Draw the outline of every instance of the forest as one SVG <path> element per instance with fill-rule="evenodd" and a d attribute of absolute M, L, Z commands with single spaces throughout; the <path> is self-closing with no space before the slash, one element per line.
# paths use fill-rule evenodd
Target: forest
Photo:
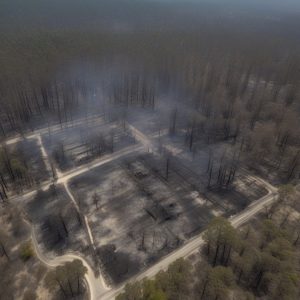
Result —
<path fill-rule="evenodd" d="M 240 144 L 246 162 L 261 173 L 264 167 L 281 180 L 289 181 L 296 176 L 299 162 L 299 60 L 299 45 L 296 37 L 270 35 L 266 38 L 252 33 L 229 32 L 225 29 L 208 28 L 206 32 L 135 32 L 125 33 L 54 31 L 10 34 L 6 32 L 1 34 L 1 106 L 0 125 L 2 140 L 16 132 L 21 134 L 48 124 L 70 122 L 80 115 L 88 115 L 96 111 L 103 113 L 108 118 L 127 118 L 132 107 L 157 109 L 157 114 L 167 97 L 169 109 L 170 131 L 185 129 L 187 135 L 186 139 L 190 149 L 196 151 L 198 143 L 209 144 L 224 140 Z M 5 187 L 6 177 L 14 178 L 10 163 L 15 155 L 2 147 L 1 156 L 3 179 L 1 188 Z"/>
<path fill-rule="evenodd" d="M 8 275 L 0 277 L 0 299 L 116 299 L 120 300 L 189 299 L 299 299 L 300 136 L 300 6 L 297 0 L 244 1 L 226 0 L 102 0 L 44 0 L 1 0 L 0 8 L 0 273 Z"/>
<path fill-rule="evenodd" d="M 175 262 L 165 271 L 158 273 L 154 279 L 147 279 L 129 284 L 125 287 L 125 291 L 116 298 L 117 300 L 140 299 L 248 299 L 297 299 L 299 295 L 299 235 L 299 219 L 292 217 L 291 211 L 298 211 L 299 217 L 299 201 L 294 200 L 300 196 L 291 186 L 280 186 L 280 200 L 269 210 L 265 211 L 249 224 L 245 224 L 241 229 L 237 230 L 225 218 L 214 218 L 208 226 L 204 236 L 205 245 L 194 255 L 186 259 L 180 259 Z"/>

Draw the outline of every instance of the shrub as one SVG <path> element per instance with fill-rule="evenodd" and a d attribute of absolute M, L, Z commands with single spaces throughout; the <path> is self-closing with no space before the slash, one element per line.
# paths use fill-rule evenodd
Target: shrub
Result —
<path fill-rule="evenodd" d="M 26 242 L 22 244 L 20 248 L 20 253 L 19 255 L 21 259 L 25 262 L 29 260 L 30 258 L 34 256 L 34 252 L 31 242 Z"/>

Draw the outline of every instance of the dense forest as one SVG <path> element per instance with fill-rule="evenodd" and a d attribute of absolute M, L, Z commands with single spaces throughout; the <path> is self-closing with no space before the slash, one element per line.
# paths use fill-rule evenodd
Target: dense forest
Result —
<path fill-rule="evenodd" d="M 124 32 L 103 28 L 79 28 L 69 24 L 59 24 L 54 28 L 45 20 L 41 29 L 33 28 L 27 20 L 26 9 L 17 19 L 27 24 L 23 30 L 1 30 L 0 67 L 1 102 L 0 129 L 2 138 L 15 132 L 22 133 L 47 124 L 70 122 L 79 115 L 86 115 L 96 111 L 109 114 L 120 105 L 125 110 L 138 106 L 157 110 L 166 97 L 171 99 L 169 111 L 171 120 L 173 115 L 184 121 L 179 125 L 187 131 L 190 149 L 199 139 L 209 144 L 221 140 L 234 140 L 246 154 L 245 160 L 253 167 L 265 165 L 285 180 L 290 180 L 297 176 L 299 160 L 299 32 L 295 31 L 295 19 L 285 14 L 280 23 L 270 21 L 260 30 L 262 19 L 254 26 L 250 17 L 236 26 L 237 20 L 227 20 L 223 15 L 224 26 L 211 23 L 219 16 L 215 11 L 210 17 L 206 14 L 213 8 L 208 5 L 199 15 L 205 14 L 212 21 L 201 25 L 202 19 L 195 20 L 193 29 L 180 18 L 176 27 L 172 22 L 156 27 L 151 27 L 161 16 L 147 10 L 146 16 L 153 16 L 148 22 L 149 27 L 139 27 Z M 6 166 L 0 173 L 11 173 L 8 158 L 1 155 L 1 160 Z M 147 6 L 154 8 L 148 2 L 146 6 L 133 5 L 139 17 Z M 180 4 L 176 4 L 170 11 L 175 15 L 179 14 Z M 38 16 L 33 12 L 33 21 L 39 22 Z M 36 14 L 42 12 L 38 6 Z M 61 15 L 67 14 L 62 8 Z M 167 11 L 160 9 L 162 15 Z M 81 18 L 86 17 L 86 10 Z M 52 11 L 56 5 L 51 4 Z"/>

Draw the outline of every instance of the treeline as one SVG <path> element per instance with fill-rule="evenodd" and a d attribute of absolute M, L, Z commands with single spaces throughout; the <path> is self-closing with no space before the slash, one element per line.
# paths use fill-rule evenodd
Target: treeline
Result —
<path fill-rule="evenodd" d="M 183 79 L 189 88 L 190 97 L 176 104 L 176 108 L 170 112 L 169 132 L 173 135 L 185 131 L 184 142 L 191 151 L 196 152 L 206 145 L 212 145 L 216 143 L 225 141 L 234 145 L 236 155 L 235 160 L 264 173 L 275 173 L 279 175 L 280 180 L 288 181 L 296 177 L 299 169 L 299 141 L 300 133 L 299 128 L 300 98 L 298 79 L 292 67 L 282 66 L 285 71 L 267 70 L 267 63 L 261 67 L 237 61 L 232 57 L 219 65 L 215 63 L 204 63 L 199 69 L 194 65 L 195 70 Z M 209 168 L 214 168 L 212 163 Z"/>
<path fill-rule="evenodd" d="M 178 260 L 166 271 L 162 271 L 152 280 L 146 280 L 129 284 L 125 287 L 125 291 L 117 297 L 118 300 L 141 299 L 195 299 L 199 300 L 253 299 L 257 298 L 285 300 L 299 299 L 300 293 L 299 287 L 300 282 L 299 263 L 300 246 L 299 239 L 299 219 L 295 221 L 291 214 L 282 213 L 280 218 L 274 213 L 290 208 L 291 203 L 296 207 L 294 202 L 291 202 L 291 189 L 287 186 L 280 189 L 280 200 L 272 208 L 267 210 L 265 216 L 260 220 L 239 230 L 233 228 L 226 219 L 219 217 L 212 220 L 204 234 L 205 245 L 200 250 L 201 255 L 195 255 L 186 260 Z"/>
<path fill-rule="evenodd" d="M 48 173 L 39 148 L 35 140 L 24 140 L 13 144 L 7 144 L 0 145 L 0 202 L 5 202 L 12 192 L 21 192 L 25 189 L 30 188 L 39 183 L 47 179 L 49 174 Z"/>
<path fill-rule="evenodd" d="M 116 78 L 112 84 L 109 94 L 109 98 L 112 103 L 125 105 L 126 107 L 135 105 L 143 107 L 149 107 L 153 109 L 155 108 L 155 92 L 156 86 L 154 80 L 150 78 L 145 78 L 145 75 L 141 76 L 138 71 L 130 74 L 126 74 L 120 79 Z"/>
<path fill-rule="evenodd" d="M 1 35 L 0 58 L 0 133 L 2 138 L 12 133 L 21 132 L 51 123 L 62 123 L 72 121 L 79 115 L 99 112 L 114 115 L 117 107 L 124 107 L 128 110 L 137 106 L 158 112 L 164 111 L 163 119 L 169 119 L 169 125 L 162 119 L 161 123 L 170 128 L 170 134 L 177 134 L 183 130 L 185 134 L 184 142 L 190 150 L 196 152 L 204 144 L 211 145 L 221 141 L 231 142 L 239 146 L 241 154 L 238 160 L 260 172 L 279 175 L 280 180 L 290 181 L 298 175 L 300 161 L 299 90 L 299 70 L 300 62 L 298 41 L 291 36 L 254 35 L 247 31 L 242 33 L 219 28 L 207 28 L 207 31 L 196 30 L 192 32 L 169 31 L 155 32 L 130 32 L 121 34 L 109 32 L 51 31 L 45 32 Z M 226 176 L 219 176 L 220 185 L 226 185 L 231 179 Z M 171 105 L 164 107 L 165 99 L 170 99 Z M 218 172 L 212 164 L 212 173 Z"/>
<path fill-rule="evenodd" d="M 12 186 L 16 188 L 16 187 L 21 188 L 24 186 L 31 186 L 34 181 L 30 172 L 29 167 L 26 161 L 26 158 L 23 152 L 19 150 L 12 150 L 5 146 L 0 147 L 0 199 L 2 202 L 6 201 L 8 197 L 8 193 Z"/>
<path fill-rule="evenodd" d="M 132 76 L 125 76 L 122 84 L 117 84 L 118 80 L 114 81 L 112 94 L 116 102 L 132 102 L 141 97 L 141 102 L 153 102 L 153 96 L 158 93 L 153 84 L 153 76 L 159 84 L 159 89 L 175 91 L 182 90 L 186 93 L 185 98 L 192 96 L 195 98 L 195 106 L 202 110 L 208 117 L 211 113 L 213 104 L 208 97 L 202 97 L 208 94 L 216 98 L 224 97 L 218 83 L 222 80 L 228 89 L 230 103 L 223 99 L 229 119 L 236 98 L 245 92 L 249 80 L 254 80 L 256 86 L 262 81 L 274 83 L 274 93 L 278 94 L 281 86 L 295 83 L 297 79 L 297 66 L 300 62 L 296 51 L 289 51 L 289 56 L 283 58 L 282 53 L 288 50 L 279 45 L 285 43 L 286 47 L 298 49 L 297 41 L 281 36 L 279 40 L 271 37 L 266 40 L 261 36 L 253 37 L 249 32 L 242 38 L 240 33 L 234 32 L 233 37 L 219 29 L 208 29 L 207 32 L 198 31 L 189 33 L 173 32 L 149 32 L 120 34 L 105 32 L 57 31 L 36 33 L 30 32 L 15 34 L 1 34 L 0 77 L 1 124 L 0 128 L 3 135 L 8 130 L 20 130 L 33 118 L 50 112 L 54 113 L 57 121 L 69 121 L 72 117 L 72 109 L 76 108 L 81 97 L 85 98 L 94 94 L 96 87 L 101 86 L 101 77 L 109 78 L 110 68 L 115 68 L 115 73 L 125 73 L 124 69 L 139 70 Z M 259 98 L 252 113 L 260 110 L 261 102 Z M 291 90 L 288 102 L 293 102 L 294 88 Z M 77 71 L 87 66 L 88 70 Z M 262 49 L 257 53 L 256 48 Z M 73 75 L 69 75 L 70 68 Z"/>
<path fill-rule="evenodd" d="M 115 300 L 127 300 L 132 299 L 141 300 L 148 299 L 146 300 L 155 299 L 159 300 L 176 299 L 189 299 L 188 296 L 190 293 L 190 284 L 192 280 L 192 273 L 191 271 L 192 267 L 190 263 L 182 259 L 180 259 L 171 265 L 167 271 L 161 272 L 156 276 L 154 280 L 144 280 L 143 282 L 139 282 L 131 283 L 126 285 L 124 293 L 117 296 Z"/>

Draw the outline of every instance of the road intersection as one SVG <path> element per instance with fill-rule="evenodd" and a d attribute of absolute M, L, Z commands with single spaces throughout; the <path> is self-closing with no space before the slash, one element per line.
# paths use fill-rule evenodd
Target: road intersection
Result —
<path fill-rule="evenodd" d="M 153 266 L 142 272 L 121 285 L 117 287 L 109 287 L 106 285 L 102 275 L 96 276 L 94 272 L 86 260 L 78 254 L 72 253 L 66 254 L 62 256 L 58 256 L 53 259 L 49 259 L 44 256 L 39 247 L 35 234 L 34 226 L 30 224 L 32 229 L 31 232 L 32 239 L 36 254 L 40 261 L 50 267 L 54 267 L 75 259 L 80 259 L 88 271 L 85 277 L 89 288 L 90 298 L 93 300 L 105 300 L 114 299 L 122 290 L 127 282 L 154 277 L 159 271 L 167 269 L 170 264 L 180 258 L 185 258 L 196 252 L 203 244 L 203 232 L 188 241 L 182 246 L 163 258 Z M 151 139 L 145 135 L 134 126 L 127 124 L 132 136 L 139 142 L 134 145 L 109 155 L 106 155 L 87 164 L 73 169 L 67 172 L 61 172 L 55 169 L 56 178 L 45 183 L 38 188 L 46 190 L 54 183 L 64 185 L 77 210 L 80 210 L 71 192 L 68 187 L 68 182 L 73 178 L 95 168 L 113 161 L 119 158 L 137 151 L 144 149 L 149 152 L 154 152 L 156 151 Z M 234 227 L 239 227 L 260 212 L 267 206 L 273 203 L 278 197 L 277 188 L 260 178 L 252 175 L 247 175 L 252 179 L 264 186 L 268 192 L 268 194 L 257 200 L 250 205 L 243 211 L 236 215 L 231 217 L 229 220 Z M 48 170 L 53 168 L 41 138 L 41 134 L 62 130 L 59 124 L 50 127 L 38 130 L 22 137 L 15 137 L 7 140 L 5 144 L 9 145 L 20 141 L 24 138 L 29 139 L 37 139 L 39 145 Z M 18 201 L 25 199 L 33 195 L 37 191 L 30 191 L 20 196 L 14 196 L 10 200 Z M 84 219 L 91 245 L 94 247 L 92 234 L 86 216 Z M 74 121 L 73 126 L 77 126 L 86 122 L 86 118 L 81 120 Z M 93 119 L 97 122 L 101 120 Z"/>

